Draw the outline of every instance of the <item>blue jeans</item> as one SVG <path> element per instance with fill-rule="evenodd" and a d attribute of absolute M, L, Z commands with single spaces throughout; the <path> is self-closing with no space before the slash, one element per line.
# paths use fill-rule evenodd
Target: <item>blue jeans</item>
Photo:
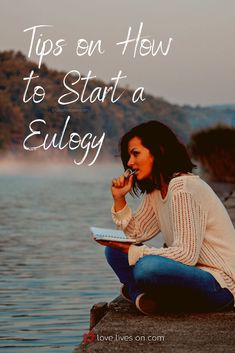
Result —
<path fill-rule="evenodd" d="M 107 260 L 121 282 L 127 287 L 129 296 L 134 303 L 138 294 L 145 293 L 157 301 L 158 305 L 162 311 L 189 311 L 193 312 L 218 311 L 228 310 L 232 308 L 234 304 L 234 298 L 231 292 L 226 288 L 222 288 L 213 276 L 209 273 L 194 266 L 189 266 L 165 257 L 156 255 L 148 255 L 140 258 L 134 266 L 129 266 L 127 254 L 119 250 L 109 247 L 105 247 L 105 255 Z"/>

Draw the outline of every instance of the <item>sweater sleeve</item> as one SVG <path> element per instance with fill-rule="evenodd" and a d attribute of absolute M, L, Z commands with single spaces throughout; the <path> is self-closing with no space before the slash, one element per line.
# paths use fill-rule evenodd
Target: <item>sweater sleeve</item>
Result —
<path fill-rule="evenodd" d="M 122 229 L 128 238 L 132 238 L 139 242 L 145 241 L 153 237 L 160 232 L 159 221 L 157 216 L 153 209 L 151 201 L 151 197 L 148 193 L 143 199 L 140 206 L 135 214 L 132 214 L 132 211 L 128 205 L 127 205 L 121 210 L 117 212 L 114 211 L 114 207 L 112 207 L 112 217 L 115 224 L 121 229 Z"/>
<path fill-rule="evenodd" d="M 139 258 L 148 255 L 159 255 L 193 266 L 197 263 L 199 256 L 205 232 L 207 215 L 201 206 L 193 197 L 189 192 L 177 192 L 172 198 L 170 206 L 171 207 L 170 218 L 170 222 L 172 223 L 173 243 L 169 248 L 160 248 L 148 247 L 144 245 L 140 247 L 136 247 L 135 245 L 131 245 L 129 249 L 128 258 L 130 265 L 135 265 Z"/>

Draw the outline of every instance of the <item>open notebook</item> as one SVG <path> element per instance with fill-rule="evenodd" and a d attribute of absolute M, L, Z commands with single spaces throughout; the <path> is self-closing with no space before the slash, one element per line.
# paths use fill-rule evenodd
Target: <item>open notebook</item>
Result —
<path fill-rule="evenodd" d="M 131 239 L 127 238 L 123 231 L 114 229 L 108 229 L 95 227 L 91 227 L 90 229 L 94 237 L 94 239 L 99 240 L 108 241 L 127 242 L 131 243 L 135 243 L 136 241 L 135 239 Z"/>

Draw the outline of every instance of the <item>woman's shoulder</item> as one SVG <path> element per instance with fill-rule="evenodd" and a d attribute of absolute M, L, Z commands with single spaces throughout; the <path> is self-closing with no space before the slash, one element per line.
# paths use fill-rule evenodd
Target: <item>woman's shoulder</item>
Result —
<path fill-rule="evenodd" d="M 186 192 L 191 194 L 195 196 L 199 196 L 200 195 L 205 196 L 209 194 L 214 194 L 214 192 L 211 188 L 199 175 L 189 174 L 184 174 L 186 175 L 181 175 L 177 177 L 172 179 L 170 185 L 171 189 L 174 193 L 177 192 Z"/>
<path fill-rule="evenodd" d="M 171 202 L 172 198 L 179 196 L 179 198 L 181 193 L 186 193 L 190 194 L 194 200 L 204 204 L 205 201 L 215 197 L 215 193 L 207 183 L 197 175 L 189 173 L 191 174 L 187 174 L 179 175 L 171 179 L 168 187 L 168 191 L 166 196 L 163 200 L 160 190 L 155 190 L 149 194 L 145 196 L 150 199 L 150 202 L 156 202 L 156 200 L 159 200 L 160 204 L 168 202 Z"/>

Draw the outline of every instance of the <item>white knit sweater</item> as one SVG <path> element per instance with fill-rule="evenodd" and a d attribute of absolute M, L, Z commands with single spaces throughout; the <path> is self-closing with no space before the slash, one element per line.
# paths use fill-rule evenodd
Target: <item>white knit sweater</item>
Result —
<path fill-rule="evenodd" d="M 163 199 L 159 190 L 156 190 L 145 196 L 136 214 L 132 214 L 132 212 L 128 205 L 116 213 L 112 207 L 112 216 L 114 221 L 119 228 L 123 229 L 127 237 L 134 238 L 139 242 L 143 242 L 155 236 L 161 231 L 168 248 L 159 248 L 149 247 L 145 245 L 139 246 L 131 245 L 129 249 L 128 257 L 130 265 L 135 265 L 139 258 L 150 254 L 163 256 L 183 263 L 191 266 L 195 266 L 212 274 L 222 287 L 228 288 L 235 297 L 235 231 L 233 225 L 225 208 L 222 203 L 212 189 L 199 176 L 193 175 L 175 177 L 170 181 L 167 196 Z"/>

